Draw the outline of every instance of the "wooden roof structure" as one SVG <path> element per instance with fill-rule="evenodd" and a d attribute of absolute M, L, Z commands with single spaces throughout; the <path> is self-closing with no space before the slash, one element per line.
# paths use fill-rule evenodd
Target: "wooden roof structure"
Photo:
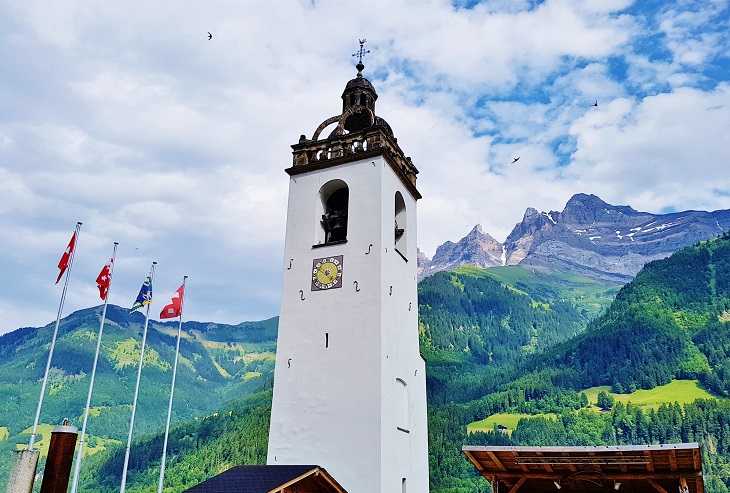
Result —
<path fill-rule="evenodd" d="M 315 465 L 243 465 L 236 466 L 201 483 L 188 489 L 183 493 L 348 493 L 325 469 Z"/>
<path fill-rule="evenodd" d="M 565 446 L 521 447 L 513 446 L 463 446 L 462 450 L 485 478 L 491 482 L 494 493 L 596 493 L 600 492 L 627 493 L 704 493 L 701 452 L 698 443 L 629 446 Z"/>

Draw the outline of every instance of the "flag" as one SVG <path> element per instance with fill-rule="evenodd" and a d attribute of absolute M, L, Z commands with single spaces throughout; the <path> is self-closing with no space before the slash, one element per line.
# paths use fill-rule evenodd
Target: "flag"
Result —
<path fill-rule="evenodd" d="M 96 280 L 99 291 L 100 297 L 102 300 L 106 300 L 111 281 L 113 266 L 114 259 L 110 258 L 109 262 L 103 267 L 99 275 Z"/>
<path fill-rule="evenodd" d="M 172 297 L 171 303 L 165 306 L 162 310 L 160 314 L 160 319 L 173 318 L 180 316 L 182 311 L 182 305 L 184 293 L 184 283 L 175 293 Z"/>
<path fill-rule="evenodd" d="M 59 262 L 58 267 L 60 270 L 56 283 L 58 283 L 65 272 L 69 265 L 70 259 L 73 253 L 77 236 L 75 231 L 60 261 Z"/>
<path fill-rule="evenodd" d="M 131 308 L 130 313 L 144 306 L 149 305 L 152 301 L 152 278 L 150 273 L 145 280 L 135 301 Z"/>

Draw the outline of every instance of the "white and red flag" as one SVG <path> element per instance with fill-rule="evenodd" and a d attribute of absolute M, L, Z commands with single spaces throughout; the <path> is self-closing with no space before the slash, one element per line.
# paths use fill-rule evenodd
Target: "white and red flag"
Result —
<path fill-rule="evenodd" d="M 57 284 L 69 266 L 70 260 L 74 250 L 77 236 L 77 232 L 74 232 L 72 237 L 60 261 L 59 262 L 58 267 L 60 270 L 56 283 Z"/>
<path fill-rule="evenodd" d="M 96 280 L 99 291 L 100 298 L 105 301 L 110 287 L 113 268 L 114 259 L 110 258 L 109 262 L 103 267 L 99 275 Z"/>
<path fill-rule="evenodd" d="M 160 319 L 173 318 L 180 316 L 182 311 L 182 306 L 185 286 L 183 283 L 175 293 L 172 297 L 170 304 L 164 306 L 160 314 Z"/>

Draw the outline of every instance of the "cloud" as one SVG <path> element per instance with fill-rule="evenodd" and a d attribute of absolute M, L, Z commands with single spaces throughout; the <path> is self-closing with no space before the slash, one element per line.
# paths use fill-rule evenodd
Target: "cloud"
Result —
<path fill-rule="evenodd" d="M 84 222 L 65 313 L 99 303 L 94 280 L 118 240 L 117 270 L 109 301 L 130 305 L 153 260 L 158 262 L 156 292 L 161 299 L 178 287 L 183 275 L 189 275 L 189 318 L 234 323 L 278 314 L 288 177 L 283 170 L 292 165 L 291 145 L 341 110 L 340 96 L 347 80 L 353 77 L 357 39 L 368 37 L 365 74 L 378 89 L 377 113 L 390 123 L 401 146 L 419 169 L 419 246 L 430 256 L 441 242 L 461 238 L 478 222 L 497 239 L 504 239 L 527 207 L 559 211 L 573 193 L 594 193 L 609 201 L 651 211 L 730 208 L 730 185 L 720 167 L 728 140 L 728 6 L 726 1 L 653 3 L 589 0 L 451 2 L 444 0 L 375 0 L 357 8 L 344 0 L 248 2 L 129 2 L 94 6 L 72 0 L 60 7 L 49 1 L 8 4 L 1 14 L 0 55 L 5 62 L 0 93 L 0 258 L 4 266 L 0 295 L 0 332 L 52 322 L 62 287 L 53 285 L 57 263 L 77 220 Z"/>

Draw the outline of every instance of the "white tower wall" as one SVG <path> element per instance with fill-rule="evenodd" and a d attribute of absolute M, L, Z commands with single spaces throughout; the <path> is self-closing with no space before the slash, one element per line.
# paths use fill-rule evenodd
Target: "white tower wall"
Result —
<path fill-rule="evenodd" d="M 300 147 L 312 150 L 305 159 L 316 160 L 297 169 L 297 149 L 295 145 L 295 166 L 291 170 L 277 355 L 267 462 L 271 464 L 315 464 L 325 468 L 349 493 L 423 493 L 428 491 L 428 469 L 425 364 L 419 352 L 417 298 L 416 202 L 418 194 L 405 172 L 418 172 L 385 133 L 377 128 L 366 137 L 372 148 L 354 146 L 347 154 L 319 159 L 315 147 L 320 141 L 300 141 Z M 346 241 L 322 245 L 322 188 L 333 180 L 342 180 L 349 189 Z M 312 290 L 313 260 L 341 256 L 342 260 L 341 286 L 324 290 Z M 396 220 L 404 235 L 396 236 Z"/>

